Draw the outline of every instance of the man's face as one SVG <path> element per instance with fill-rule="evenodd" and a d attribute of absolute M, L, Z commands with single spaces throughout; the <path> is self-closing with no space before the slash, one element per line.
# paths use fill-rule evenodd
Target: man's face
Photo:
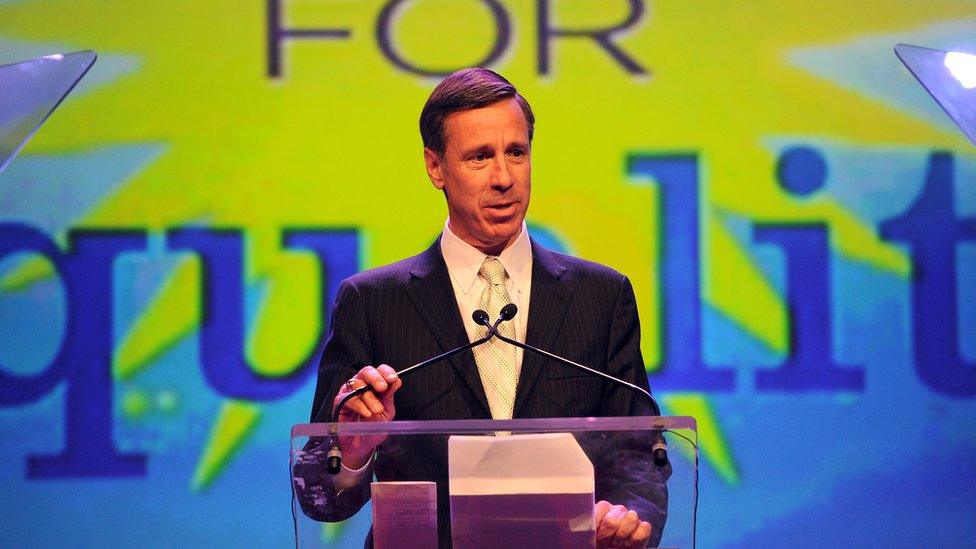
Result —
<path fill-rule="evenodd" d="M 458 237 L 486 253 L 496 255 L 517 237 L 528 208 L 531 184 L 530 147 L 527 122 L 517 101 L 513 98 L 500 101 L 486 107 L 453 113 L 444 119 L 445 150 L 442 156 L 425 147 L 424 154 L 428 174 L 435 187 L 444 191 L 448 205 L 451 229 Z"/>

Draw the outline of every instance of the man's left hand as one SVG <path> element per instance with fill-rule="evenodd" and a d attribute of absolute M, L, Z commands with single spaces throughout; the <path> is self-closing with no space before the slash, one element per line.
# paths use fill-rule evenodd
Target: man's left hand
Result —
<path fill-rule="evenodd" d="M 636 511 L 629 510 L 622 505 L 615 505 L 603 500 L 596 504 L 595 509 L 596 540 L 598 548 L 646 548 L 652 529 L 651 524 L 645 521 L 641 521 Z"/>

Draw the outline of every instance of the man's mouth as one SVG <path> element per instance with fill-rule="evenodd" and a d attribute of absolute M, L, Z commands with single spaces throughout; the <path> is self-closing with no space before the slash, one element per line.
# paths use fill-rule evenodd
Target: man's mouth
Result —
<path fill-rule="evenodd" d="M 505 203 L 493 204 L 488 206 L 487 205 L 488 209 L 501 213 L 514 208 L 517 202 L 507 202 Z"/>

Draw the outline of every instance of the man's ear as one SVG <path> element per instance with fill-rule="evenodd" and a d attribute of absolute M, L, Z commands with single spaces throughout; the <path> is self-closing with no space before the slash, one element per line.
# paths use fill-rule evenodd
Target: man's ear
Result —
<path fill-rule="evenodd" d="M 424 146 L 424 160 L 427 173 L 432 184 L 439 190 L 443 190 L 444 184 L 442 173 L 442 159 L 436 152 Z"/>

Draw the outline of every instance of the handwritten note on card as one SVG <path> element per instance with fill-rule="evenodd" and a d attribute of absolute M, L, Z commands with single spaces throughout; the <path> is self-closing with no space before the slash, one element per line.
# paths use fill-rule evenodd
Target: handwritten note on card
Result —
<path fill-rule="evenodd" d="M 371 487 L 373 518 L 373 540 L 375 549 L 399 548 L 408 549 L 424 549 L 437 547 L 437 505 L 436 482 L 372 482 Z"/>

